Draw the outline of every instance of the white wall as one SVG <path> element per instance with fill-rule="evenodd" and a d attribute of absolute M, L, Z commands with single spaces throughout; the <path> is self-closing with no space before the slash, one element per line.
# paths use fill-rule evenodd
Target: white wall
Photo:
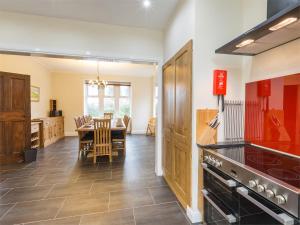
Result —
<path fill-rule="evenodd" d="M 59 73 L 53 73 L 53 94 L 55 99 L 57 99 L 58 109 L 62 109 L 65 117 L 65 134 L 68 136 L 77 135 L 75 128 L 74 117 L 84 115 L 84 81 L 91 79 L 95 79 L 95 77 L 89 75 L 81 74 Z M 153 82 L 153 78 L 151 77 L 124 76 L 112 75 L 102 75 L 101 77 L 106 80 L 115 81 L 130 82 L 132 86 L 132 133 L 146 133 L 146 131 L 148 120 L 152 115 L 152 110 Z"/>
<path fill-rule="evenodd" d="M 64 54 L 85 55 L 86 51 L 90 51 L 92 55 L 115 58 L 150 60 L 159 61 L 162 57 L 163 49 L 162 32 L 160 31 L 146 29 L 107 25 L 98 23 L 91 23 L 72 20 L 51 18 L 38 16 L 10 13 L 0 11 L 0 35 L 1 39 L 0 46 L 1 49 L 12 49 L 26 51 L 34 51 L 37 47 L 43 52 L 51 52 Z"/>
<path fill-rule="evenodd" d="M 200 1 L 196 0 L 183 0 L 176 12 L 165 33 L 165 41 L 164 60 L 166 61 L 172 56 L 190 39 L 194 39 L 193 62 L 193 116 L 192 125 L 193 129 L 192 148 L 192 203 L 187 212 L 190 219 L 194 222 L 198 222 L 201 218 L 198 209 L 198 148 L 196 144 L 196 110 L 202 108 L 217 108 L 217 98 L 212 94 L 213 84 L 213 78 L 212 74 L 214 69 L 224 69 L 228 70 L 228 99 L 241 99 L 242 71 L 241 72 L 242 58 L 238 56 L 217 55 L 214 53 L 216 49 L 229 41 L 233 38 L 241 33 L 242 25 L 242 3 L 238 0 L 226 1 L 228 0 L 206 0 Z"/>
<path fill-rule="evenodd" d="M 32 59 L 32 57 L 21 56 L 5 55 L 0 55 L 0 71 L 16 73 L 30 75 L 31 81 L 31 85 L 40 87 L 40 102 L 31 102 L 31 117 L 36 118 L 47 117 L 49 113 L 49 101 L 52 96 L 52 78 L 50 72 L 38 63 Z"/>
<path fill-rule="evenodd" d="M 181 0 L 170 20 L 164 34 L 164 60 L 165 62 L 169 59 L 189 41 L 189 40 L 194 39 L 195 29 L 195 0 Z"/>

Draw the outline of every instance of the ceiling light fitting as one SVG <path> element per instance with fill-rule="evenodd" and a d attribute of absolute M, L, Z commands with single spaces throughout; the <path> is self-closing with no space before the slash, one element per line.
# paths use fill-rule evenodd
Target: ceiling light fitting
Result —
<path fill-rule="evenodd" d="M 104 80 L 100 80 L 100 75 L 99 66 L 99 62 L 97 62 L 97 79 L 95 80 L 90 80 L 87 82 L 91 85 L 95 86 L 95 85 L 99 87 L 97 88 L 105 88 L 108 84 L 108 82 Z"/>
<path fill-rule="evenodd" d="M 143 1 L 143 5 L 145 8 L 149 8 L 151 5 L 151 1 L 149 0 L 145 0 Z"/>
<path fill-rule="evenodd" d="M 239 44 L 235 46 L 238 48 L 240 48 L 248 45 L 253 43 L 255 41 L 252 39 L 248 39 L 243 41 Z"/>
<path fill-rule="evenodd" d="M 288 17 L 290 18 L 285 19 L 279 23 L 269 28 L 270 31 L 275 31 L 287 26 L 297 21 L 299 19 L 295 17 Z"/>

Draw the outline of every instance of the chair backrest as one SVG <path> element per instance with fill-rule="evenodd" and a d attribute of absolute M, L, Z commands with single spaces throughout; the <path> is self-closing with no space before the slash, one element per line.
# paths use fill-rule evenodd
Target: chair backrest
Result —
<path fill-rule="evenodd" d="M 113 119 L 113 113 L 104 113 L 104 118 L 107 119 Z"/>
<path fill-rule="evenodd" d="M 97 147 L 106 147 L 111 144 L 111 120 L 109 119 L 95 119 L 94 122 L 94 145 Z M 109 150 L 108 148 L 107 150 Z"/>
<path fill-rule="evenodd" d="M 83 126 L 86 122 L 85 123 L 85 118 L 86 117 L 83 116 L 79 117 L 79 118 L 81 122 L 81 126 Z"/>
<path fill-rule="evenodd" d="M 150 118 L 148 124 L 153 127 L 157 126 L 156 125 L 156 119 L 157 118 L 154 117 Z"/>
<path fill-rule="evenodd" d="M 130 117 L 126 115 L 124 115 L 123 120 L 124 123 L 127 130 L 130 120 Z"/>
<path fill-rule="evenodd" d="M 76 126 L 76 128 L 80 128 L 82 125 L 81 126 L 81 121 L 79 117 L 75 117 L 74 119 Z"/>

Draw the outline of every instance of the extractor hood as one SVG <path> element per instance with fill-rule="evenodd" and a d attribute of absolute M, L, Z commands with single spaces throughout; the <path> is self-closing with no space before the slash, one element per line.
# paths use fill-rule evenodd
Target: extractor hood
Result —
<path fill-rule="evenodd" d="M 215 51 L 217 53 L 221 54 L 244 55 L 253 56 L 264 52 L 297 39 L 300 38 L 300 1 L 291 6 L 284 9 L 272 16 L 262 23 L 250 30 L 231 41 Z"/>

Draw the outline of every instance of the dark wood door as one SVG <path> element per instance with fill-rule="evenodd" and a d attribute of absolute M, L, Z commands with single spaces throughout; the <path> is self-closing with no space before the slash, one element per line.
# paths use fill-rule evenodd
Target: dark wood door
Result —
<path fill-rule="evenodd" d="M 164 175 L 169 185 L 183 206 L 185 207 L 190 204 L 191 199 L 190 195 L 191 191 L 191 147 L 192 125 L 192 41 L 191 41 L 181 49 L 169 62 L 164 65 L 163 72 L 163 134 L 164 170 Z"/>
<path fill-rule="evenodd" d="M 29 149 L 31 144 L 31 121 L 30 98 L 30 76 L 1 72 L 0 73 L 0 163 L 8 163 L 15 162 L 19 160 L 21 155 L 19 154 L 25 149 Z"/>

